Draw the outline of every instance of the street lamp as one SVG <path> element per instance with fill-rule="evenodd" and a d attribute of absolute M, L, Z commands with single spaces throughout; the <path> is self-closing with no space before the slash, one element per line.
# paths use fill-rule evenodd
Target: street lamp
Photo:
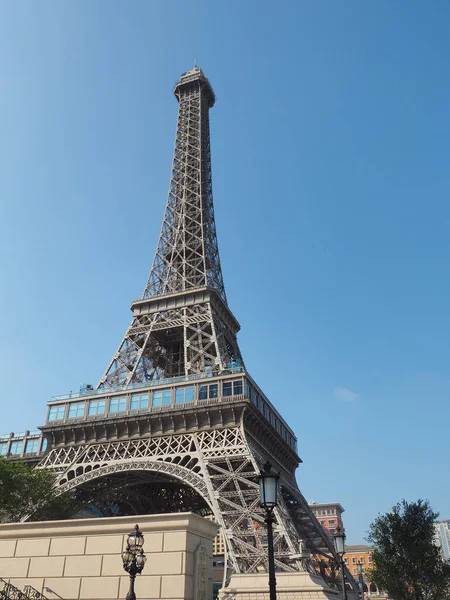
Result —
<path fill-rule="evenodd" d="M 145 565 L 146 557 L 143 551 L 144 537 L 137 524 L 136 524 L 135 528 L 128 536 L 126 549 L 122 553 L 123 566 L 125 571 L 130 574 L 130 588 L 125 600 L 136 600 L 136 595 L 134 590 L 134 586 L 136 575 L 141 573 Z"/>
<path fill-rule="evenodd" d="M 361 592 L 361 600 L 364 600 L 364 585 L 363 570 L 363 566 L 361 562 L 357 564 L 357 566 L 359 577 L 359 584 Z"/>
<path fill-rule="evenodd" d="M 345 553 L 345 533 L 341 531 L 340 527 L 338 527 L 335 532 L 334 537 L 334 542 L 336 551 L 340 557 L 341 565 L 342 580 L 343 590 L 343 596 L 344 600 L 347 600 L 347 591 L 345 583 L 344 562 L 343 557 Z"/>
<path fill-rule="evenodd" d="M 269 578 L 269 596 L 270 600 L 276 600 L 276 583 L 273 538 L 274 508 L 277 506 L 277 496 L 279 475 L 273 472 L 271 462 L 266 462 L 259 477 L 260 499 L 260 506 L 266 510 L 266 517 L 265 522 L 267 526 L 268 546 Z"/>

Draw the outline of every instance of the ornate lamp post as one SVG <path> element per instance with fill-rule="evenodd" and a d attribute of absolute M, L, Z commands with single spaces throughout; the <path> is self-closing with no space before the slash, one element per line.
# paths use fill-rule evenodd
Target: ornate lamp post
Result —
<path fill-rule="evenodd" d="M 269 596 L 270 600 L 276 600 L 276 585 L 275 568 L 273 538 L 274 508 L 277 506 L 277 496 L 279 475 L 273 472 L 271 464 L 267 461 L 259 477 L 260 497 L 260 506 L 266 510 L 266 517 L 265 522 L 267 526 L 268 544 L 269 580 Z"/>
<path fill-rule="evenodd" d="M 134 586 L 136 575 L 141 573 L 145 565 L 146 557 L 143 551 L 144 537 L 137 524 L 136 524 L 135 528 L 128 536 L 126 549 L 122 553 L 123 566 L 125 571 L 130 574 L 130 588 L 125 600 L 136 600 L 136 595 L 134 590 Z"/>
<path fill-rule="evenodd" d="M 361 562 L 357 564 L 357 565 L 359 577 L 359 584 L 360 588 L 361 600 L 364 600 L 364 585 L 363 570 L 363 566 Z"/>
<path fill-rule="evenodd" d="M 347 591 L 345 583 L 344 562 L 343 557 L 345 553 L 345 532 L 344 534 L 338 526 L 334 535 L 334 540 L 336 551 L 340 557 L 342 578 L 343 592 L 343 596 L 344 600 L 347 600 Z"/>

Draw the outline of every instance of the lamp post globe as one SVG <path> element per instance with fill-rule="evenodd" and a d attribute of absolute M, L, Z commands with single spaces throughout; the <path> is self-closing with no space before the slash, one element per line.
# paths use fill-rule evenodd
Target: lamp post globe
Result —
<path fill-rule="evenodd" d="M 334 537 L 334 541 L 336 552 L 342 556 L 345 552 L 345 539 L 346 537 L 344 532 L 338 527 L 335 532 Z"/>
<path fill-rule="evenodd" d="M 259 477 L 260 501 L 260 505 L 267 510 L 273 509 L 277 504 L 278 483 L 279 475 L 273 472 L 271 464 L 266 462 Z"/>

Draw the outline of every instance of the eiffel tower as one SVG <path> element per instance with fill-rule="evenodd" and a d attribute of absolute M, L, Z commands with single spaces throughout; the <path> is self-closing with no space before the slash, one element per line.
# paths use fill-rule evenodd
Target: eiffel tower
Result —
<path fill-rule="evenodd" d="M 226 549 L 226 582 L 232 574 L 258 573 L 267 569 L 267 540 L 257 481 L 262 465 L 268 460 L 280 474 L 280 502 L 275 511 L 274 539 L 277 572 L 294 573 L 308 571 L 329 580 L 336 579 L 335 564 L 339 559 L 329 538 L 323 531 L 296 484 L 295 471 L 300 461 L 295 434 L 247 371 L 236 339 L 240 326 L 228 305 L 221 269 L 214 216 L 211 170 L 209 111 L 216 99 L 212 88 L 201 69 L 196 66 L 181 76 L 173 89 L 179 105 L 172 170 L 167 203 L 153 265 L 141 298 L 131 304 L 133 319 L 97 387 L 87 386 L 78 393 L 56 397 L 49 403 L 46 423 L 41 429 L 50 446 L 39 466 L 55 471 L 61 491 L 76 488 L 87 503 L 94 504 L 108 514 L 144 514 L 162 512 L 193 511 L 205 515 L 212 513 L 221 527 Z M 324 554 L 335 559 L 323 561 Z"/>

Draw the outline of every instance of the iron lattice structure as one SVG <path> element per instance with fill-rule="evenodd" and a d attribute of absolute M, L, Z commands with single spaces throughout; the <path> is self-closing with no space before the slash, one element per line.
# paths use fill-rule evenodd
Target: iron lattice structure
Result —
<path fill-rule="evenodd" d="M 195 68 L 180 78 L 174 90 L 179 106 L 172 170 L 168 198 L 157 248 L 150 274 L 141 299 L 133 304 L 134 318 L 119 347 L 100 382 L 98 387 L 113 387 L 134 381 L 140 382 L 161 378 L 204 373 L 206 367 L 215 372 L 223 370 L 230 361 L 242 360 L 236 338 L 239 325 L 228 309 L 219 255 L 213 207 L 209 115 L 209 110 L 214 104 L 215 98 L 211 85 L 200 69 Z M 202 302 L 198 297 L 199 290 L 203 291 Z M 193 301 L 192 294 L 198 295 Z"/>
<path fill-rule="evenodd" d="M 155 258 L 142 298 L 132 304 L 133 320 L 96 390 L 73 399 L 72 395 L 51 402 L 46 425 L 41 428 L 50 448 L 39 466 L 54 470 L 61 490 L 76 489 L 86 503 L 92 503 L 111 513 L 134 514 L 171 511 L 193 510 L 201 514 L 213 513 L 222 530 L 227 553 L 227 578 L 234 572 L 251 574 L 267 567 L 267 539 L 257 480 L 262 465 L 269 460 L 280 474 L 280 504 L 275 510 L 275 553 L 277 569 L 289 572 L 309 570 L 336 581 L 334 547 L 312 513 L 294 478 L 299 461 L 294 434 L 245 369 L 236 338 L 240 326 L 228 307 L 220 264 L 212 198 L 209 113 L 215 99 L 210 83 L 198 67 L 180 77 L 174 89 L 179 105 L 173 165 L 169 193 Z M 145 408 L 132 403 L 145 397 Z M 52 421 L 51 410 L 60 416 Z M 168 403 L 160 402 L 165 393 Z"/>

